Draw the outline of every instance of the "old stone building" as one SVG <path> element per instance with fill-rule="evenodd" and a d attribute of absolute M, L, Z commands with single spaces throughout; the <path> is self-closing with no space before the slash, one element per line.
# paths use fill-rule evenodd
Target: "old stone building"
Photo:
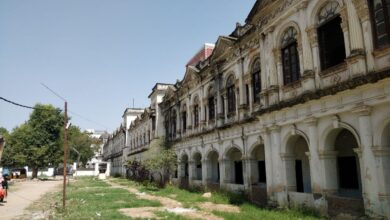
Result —
<path fill-rule="evenodd" d="M 149 149 L 152 142 L 158 138 L 162 138 L 164 134 L 163 118 L 160 106 L 159 105 L 162 101 L 165 93 L 168 89 L 174 86 L 170 84 L 157 83 L 152 90 L 151 94 L 149 95 L 150 103 L 151 103 L 149 107 L 144 109 L 144 112 L 137 117 L 130 125 L 128 129 L 128 133 L 129 135 L 127 140 L 126 149 L 124 152 L 124 157 L 126 161 L 135 161 L 133 160 L 141 161 L 146 159 L 144 153 Z"/>
<path fill-rule="evenodd" d="M 126 155 L 124 157 L 124 152 L 126 149 L 126 143 L 129 136 L 128 129 L 130 128 L 130 124 L 141 114 L 143 113 L 144 109 L 134 108 L 127 108 L 124 112 L 122 118 L 122 122 L 118 128 L 110 135 L 106 141 L 103 146 L 103 161 L 110 162 L 111 166 L 111 174 L 113 175 L 117 174 L 124 175 L 126 171 L 124 166 L 127 160 Z"/>
<path fill-rule="evenodd" d="M 317 208 L 324 214 L 335 215 L 341 213 L 390 218 L 390 12 L 390 0 L 257 0 L 244 25 L 237 24 L 236 29 L 228 36 L 220 36 L 211 55 L 187 67 L 183 80 L 168 88 L 161 105 L 164 117 L 165 137 L 172 142 L 178 156 L 179 166 L 177 182 L 182 185 L 201 186 L 246 192 L 255 203 L 288 206 L 304 205 Z"/>

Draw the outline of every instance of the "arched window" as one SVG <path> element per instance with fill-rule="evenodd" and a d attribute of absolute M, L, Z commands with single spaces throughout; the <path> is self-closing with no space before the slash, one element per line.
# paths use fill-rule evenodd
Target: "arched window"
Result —
<path fill-rule="evenodd" d="M 390 0 L 370 0 L 369 3 L 370 7 L 370 11 L 373 25 L 374 38 L 374 42 L 376 47 L 379 48 L 386 46 L 390 44 Z"/>
<path fill-rule="evenodd" d="M 176 119 L 177 115 L 176 117 L 176 112 L 174 109 L 171 114 L 171 122 L 172 134 L 172 138 L 175 138 L 176 136 L 176 132 L 177 128 L 176 123 L 177 121 Z"/>
<path fill-rule="evenodd" d="M 325 5 L 320 11 L 318 15 L 318 36 L 320 53 L 321 69 L 324 70 L 341 63 L 343 63 L 346 57 L 345 50 L 344 35 L 341 26 L 341 22 L 342 20 L 339 13 L 340 7 L 337 2 L 333 1 Z"/>
<path fill-rule="evenodd" d="M 209 120 L 214 120 L 215 118 L 215 106 L 214 95 L 214 91 L 213 87 L 210 87 L 208 93 L 208 116 Z"/>
<path fill-rule="evenodd" d="M 254 103 L 258 103 L 260 100 L 261 85 L 260 70 L 260 61 L 258 58 L 254 63 L 252 69 L 252 79 L 253 95 Z"/>
<path fill-rule="evenodd" d="M 226 87 L 228 107 L 228 114 L 234 114 L 236 110 L 236 103 L 235 90 L 234 77 L 233 75 L 229 77 L 227 81 Z"/>
<path fill-rule="evenodd" d="M 185 105 L 182 107 L 183 111 L 181 115 L 182 125 L 182 130 L 184 134 L 186 132 L 187 124 L 187 118 L 186 105 Z"/>
<path fill-rule="evenodd" d="M 193 115 L 194 113 L 194 127 L 198 127 L 199 125 L 199 100 L 197 96 L 194 100 Z"/>
<path fill-rule="evenodd" d="M 289 27 L 285 32 L 282 39 L 282 49 L 281 49 L 283 65 L 283 75 L 284 83 L 285 85 L 298 81 L 300 77 L 299 56 L 297 48 L 297 32 L 294 27 Z"/>

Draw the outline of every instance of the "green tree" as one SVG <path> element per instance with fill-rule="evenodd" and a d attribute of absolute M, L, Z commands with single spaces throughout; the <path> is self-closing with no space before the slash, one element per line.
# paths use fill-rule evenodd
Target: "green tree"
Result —
<path fill-rule="evenodd" d="M 76 162 L 79 158 L 81 163 L 85 165 L 89 159 L 90 160 L 93 157 L 96 149 L 100 144 L 99 140 L 96 139 L 91 137 L 88 132 L 81 132 L 80 128 L 76 126 L 70 126 L 68 129 L 68 144 L 70 151 L 69 158 L 69 162 Z M 76 151 L 80 153 L 80 155 L 73 150 L 72 149 L 73 147 Z"/>
<path fill-rule="evenodd" d="M 32 113 L 31 113 L 28 121 L 13 130 L 9 138 L 2 162 L 4 166 L 14 167 L 28 165 L 32 170 L 32 177 L 36 179 L 39 168 L 44 168 L 51 165 L 57 165 L 59 161 L 59 158 L 63 151 L 60 138 L 62 128 L 64 124 L 64 118 L 60 111 L 51 105 L 36 104 Z"/>
<path fill-rule="evenodd" d="M 145 160 L 143 161 L 143 165 L 149 170 L 154 173 L 158 173 L 160 176 L 163 184 L 165 184 L 167 179 L 165 178 L 169 178 L 177 168 L 177 157 L 175 152 L 167 143 L 163 141 L 166 138 L 160 138 L 152 141 L 150 148 L 145 156 Z"/>

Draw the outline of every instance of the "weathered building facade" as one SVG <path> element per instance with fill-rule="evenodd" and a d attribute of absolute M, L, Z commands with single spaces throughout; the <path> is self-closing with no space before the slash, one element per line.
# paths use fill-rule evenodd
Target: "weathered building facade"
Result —
<path fill-rule="evenodd" d="M 126 154 L 124 157 L 124 151 L 128 148 L 126 144 L 129 136 L 128 129 L 130 128 L 130 124 L 144 111 L 143 109 L 133 108 L 127 108 L 124 112 L 122 117 L 123 121 L 118 129 L 117 129 L 109 136 L 107 140 L 103 146 L 103 160 L 107 162 L 111 162 L 111 174 L 116 175 L 114 174 L 125 175 L 126 171 L 125 169 L 126 159 Z"/>
<path fill-rule="evenodd" d="M 384 0 L 258 0 L 251 11 L 244 26 L 238 24 L 232 35 L 219 37 L 212 53 L 208 58 L 193 65 L 188 65 L 183 80 L 168 88 L 161 105 L 164 117 L 165 136 L 173 145 L 177 152 L 179 165 L 177 182 L 184 185 L 220 188 L 248 193 L 253 201 L 262 204 L 270 203 L 286 206 L 304 205 L 317 208 L 325 214 L 334 215 L 341 213 L 390 218 L 390 15 L 390 1 Z"/>
<path fill-rule="evenodd" d="M 158 138 L 162 138 L 164 135 L 163 118 L 160 106 L 159 105 L 162 101 L 166 91 L 170 88 L 173 88 L 173 85 L 167 84 L 157 83 L 153 88 L 151 93 L 148 98 L 149 98 L 151 103 L 149 107 L 144 109 L 144 112 L 137 117 L 130 125 L 128 131 L 129 137 L 127 140 L 127 146 L 128 146 L 124 152 L 127 161 L 135 161 L 133 160 L 142 161 L 145 157 L 144 152 L 150 149 L 150 146 L 153 141 Z"/>

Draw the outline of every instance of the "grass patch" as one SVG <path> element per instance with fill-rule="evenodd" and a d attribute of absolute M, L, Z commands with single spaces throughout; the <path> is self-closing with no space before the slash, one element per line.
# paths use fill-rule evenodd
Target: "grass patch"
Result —
<path fill-rule="evenodd" d="M 212 196 L 209 198 L 202 197 L 203 192 L 199 191 L 191 191 L 180 189 L 172 185 L 168 185 L 164 188 L 159 188 L 151 184 L 142 184 L 122 178 L 109 179 L 116 183 L 124 186 L 128 186 L 136 188 L 142 192 L 155 195 L 172 198 L 182 203 L 186 207 L 193 207 L 198 208 L 195 203 L 204 202 L 212 202 L 218 204 L 230 204 L 237 205 L 240 209 L 240 213 L 231 213 L 214 211 L 213 214 L 214 214 L 228 220 L 241 220 L 269 219 L 274 220 L 285 219 L 290 220 L 297 219 L 308 220 L 321 219 L 314 210 L 306 209 L 268 209 L 260 208 L 252 204 L 245 200 L 243 195 L 226 191 L 216 192 L 212 192 Z M 176 219 L 180 220 L 186 218 L 167 212 L 159 212 L 157 216 L 162 217 L 168 216 L 166 219 Z"/>
<path fill-rule="evenodd" d="M 142 207 L 147 206 L 152 207 L 161 206 L 161 204 L 157 201 L 142 200 L 138 198 L 124 189 L 117 188 L 113 188 L 108 184 L 95 178 L 80 178 L 76 181 L 71 183 L 67 190 L 67 204 L 65 212 L 59 208 L 55 214 L 55 219 L 67 219 L 71 220 L 76 219 L 129 219 L 129 217 L 125 216 L 119 212 L 119 209 L 126 208 Z M 61 199 L 61 193 L 57 192 L 57 198 Z"/>
<path fill-rule="evenodd" d="M 280 209 L 276 210 L 266 209 L 259 208 L 252 204 L 246 202 L 239 206 L 241 211 L 240 213 L 231 213 L 214 211 L 213 213 L 218 216 L 222 217 L 227 220 L 237 220 L 241 219 L 250 220 L 264 219 L 271 220 L 278 220 L 282 219 L 287 220 L 294 220 L 298 219 L 307 220 L 322 219 L 316 216 L 308 214 L 299 210 L 291 209 Z"/>

